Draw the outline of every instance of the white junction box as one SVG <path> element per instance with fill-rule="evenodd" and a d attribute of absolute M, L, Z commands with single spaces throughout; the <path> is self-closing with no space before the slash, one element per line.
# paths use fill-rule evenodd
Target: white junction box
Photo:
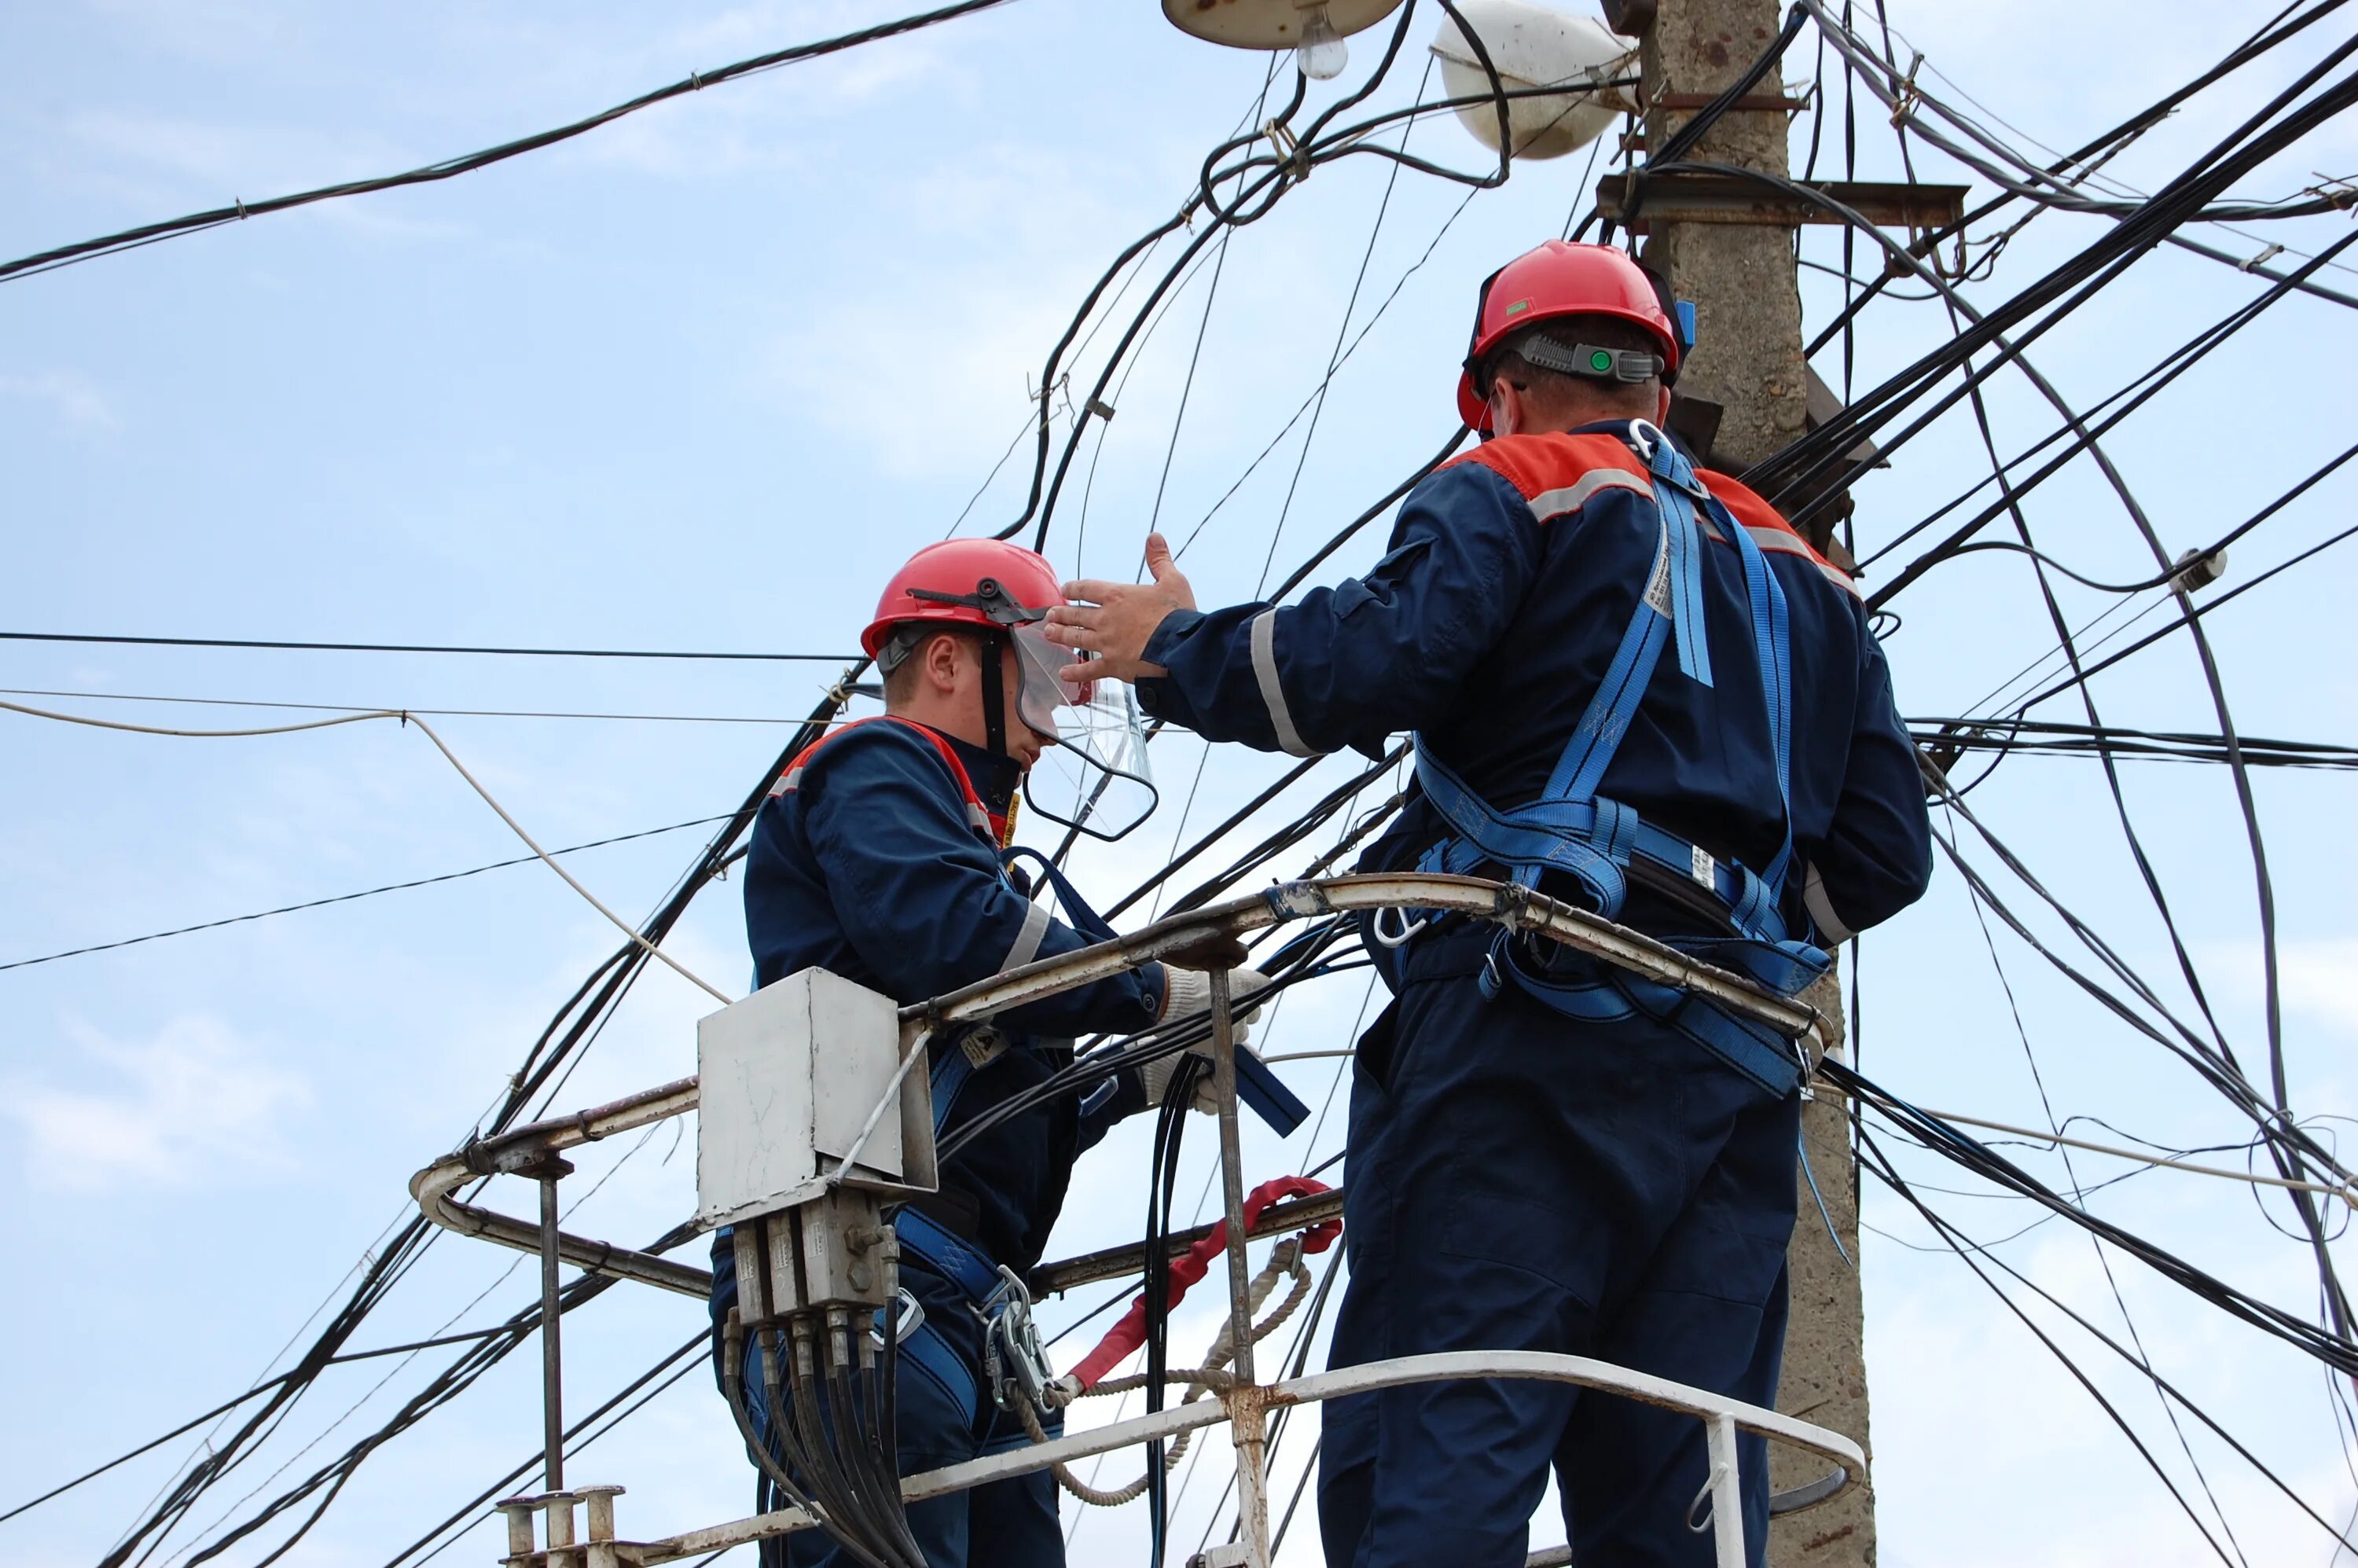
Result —
<path fill-rule="evenodd" d="M 787 977 L 698 1022 L 698 1223 L 708 1229 L 806 1203 L 822 1195 L 901 1064 L 898 1009 L 892 1000 L 816 967 Z M 887 1108 L 841 1184 L 878 1192 L 930 1192 L 936 1185 L 931 1100 L 926 1068 L 920 1062 L 902 1080 L 897 1107 Z"/>

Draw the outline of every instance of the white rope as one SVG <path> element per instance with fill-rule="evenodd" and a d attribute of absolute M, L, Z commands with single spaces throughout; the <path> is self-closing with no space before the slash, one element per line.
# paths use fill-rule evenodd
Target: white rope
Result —
<path fill-rule="evenodd" d="M 601 902 L 550 856 L 481 784 L 431 727 L 411 711 L 396 709 L 375 709 L 271 727 L 226 730 L 189 730 L 142 725 L 45 709 L 0 699 L 0 708 L 41 719 L 123 732 L 178 738 L 244 738 L 293 733 L 377 719 L 395 719 L 422 732 L 475 792 L 543 864 L 641 948 L 726 1006 L 736 1000 L 680 964 Z"/>
<path fill-rule="evenodd" d="M 1268 1318 L 1254 1323 L 1250 1336 L 1256 1344 L 1281 1326 L 1306 1297 L 1311 1285 L 1309 1271 L 1303 1260 L 1300 1238 L 1290 1237 L 1280 1242 L 1249 1287 L 1249 1312 L 1259 1312 L 1281 1278 L 1292 1277 L 1293 1284 L 1283 1301 Z M 1234 1377 L 1223 1369 L 1233 1356 L 1233 1318 L 1226 1318 L 1202 1368 L 1165 1371 L 1163 1382 L 1187 1385 L 1181 1405 L 1195 1402 L 1206 1393 L 1234 1387 Z M 1112 1508 L 1132 1501 L 1147 1490 L 1151 1477 L 1145 1474 L 1121 1488 L 1099 1489 L 1083 1481 L 1065 1465 L 1052 1467 L 1061 1486 L 1087 1505 Z M 1109 1395 L 1143 1388 L 1151 1379 L 1143 1373 L 1098 1382 L 1077 1397 Z M 1163 1457 L 1165 1473 L 1176 1467 L 1185 1454 L 1195 1432 L 1191 1429 L 1174 1441 Z M 1019 1412 L 1034 1444 L 1048 1441 L 1029 1401 L 1019 1401 Z"/>
<path fill-rule="evenodd" d="M 2332 1197 L 2358 1210 L 2358 1189 L 2194 1163 L 2180 1159 L 2071 1138 L 2051 1131 L 2025 1128 L 1927 1108 L 1921 1113 L 1949 1122 L 2020 1136 L 2049 1144 L 2059 1144 L 2158 1166 L 2246 1184 L 2311 1192 Z"/>

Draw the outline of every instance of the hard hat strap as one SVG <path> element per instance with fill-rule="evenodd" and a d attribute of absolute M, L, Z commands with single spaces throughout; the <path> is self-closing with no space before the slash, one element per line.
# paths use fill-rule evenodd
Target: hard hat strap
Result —
<path fill-rule="evenodd" d="M 1011 645 L 1007 633 L 993 628 L 981 637 L 981 692 L 987 751 L 996 757 L 1011 757 L 1006 741 L 1004 687 L 1007 653 Z"/>
<path fill-rule="evenodd" d="M 1667 364 L 1662 356 L 1638 351 L 1617 351 L 1585 343 L 1566 343 L 1533 334 L 1514 346 L 1514 351 L 1532 366 L 1563 374 L 1618 383 L 1641 383 L 1660 377 Z"/>

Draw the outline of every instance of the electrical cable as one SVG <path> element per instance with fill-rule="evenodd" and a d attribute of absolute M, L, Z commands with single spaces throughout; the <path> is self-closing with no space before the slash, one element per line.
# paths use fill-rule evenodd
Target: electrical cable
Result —
<path fill-rule="evenodd" d="M 660 660 L 851 663 L 857 654 L 666 651 L 326 642 L 44 633 L 0 631 L 0 641 L 222 648 L 258 650 L 352 652 Z M 1009 0 L 988 0 L 997 5 Z"/>
<path fill-rule="evenodd" d="M 333 199 L 440 181 L 566 141 L 655 104 L 750 75 L 914 31 L 1008 2 L 1004 0 L 958 0 L 955 3 L 836 37 L 773 51 L 689 76 L 587 117 L 547 130 L 401 173 L 336 184 L 287 195 L 204 211 L 55 248 L 0 265 L 0 281 L 34 275 L 184 234 Z"/>
<path fill-rule="evenodd" d="M 525 855 L 452 872 L 403 881 L 243 914 L 0 964 L 2 972 L 272 917 L 476 876 L 492 871 L 536 862 L 537 856 Z M 564 856 L 592 849 L 659 836 L 728 819 L 724 814 L 594 840 L 547 851 L 551 857 Z"/>

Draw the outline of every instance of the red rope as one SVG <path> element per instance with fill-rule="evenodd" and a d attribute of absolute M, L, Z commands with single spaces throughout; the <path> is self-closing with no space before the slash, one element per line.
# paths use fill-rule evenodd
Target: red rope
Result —
<path fill-rule="evenodd" d="M 1144 1345 L 1146 1294 L 1141 1291 L 1126 1314 L 1072 1372 L 1083 1389 L 1090 1388 Z M 1228 1238 L 1225 1219 L 1170 1265 L 1167 1307 L 1175 1307 L 1194 1284 L 1205 1277 L 1213 1260 L 1224 1250 Z M 1331 1190 L 1324 1184 L 1305 1177 L 1283 1176 L 1262 1184 L 1246 1196 L 1243 1207 L 1248 1228 L 1271 1204 L 1280 1199 L 1314 1196 Z M 1336 1218 L 1314 1225 L 1302 1234 L 1304 1253 L 1323 1252 L 1340 1234 L 1341 1221 Z"/>

